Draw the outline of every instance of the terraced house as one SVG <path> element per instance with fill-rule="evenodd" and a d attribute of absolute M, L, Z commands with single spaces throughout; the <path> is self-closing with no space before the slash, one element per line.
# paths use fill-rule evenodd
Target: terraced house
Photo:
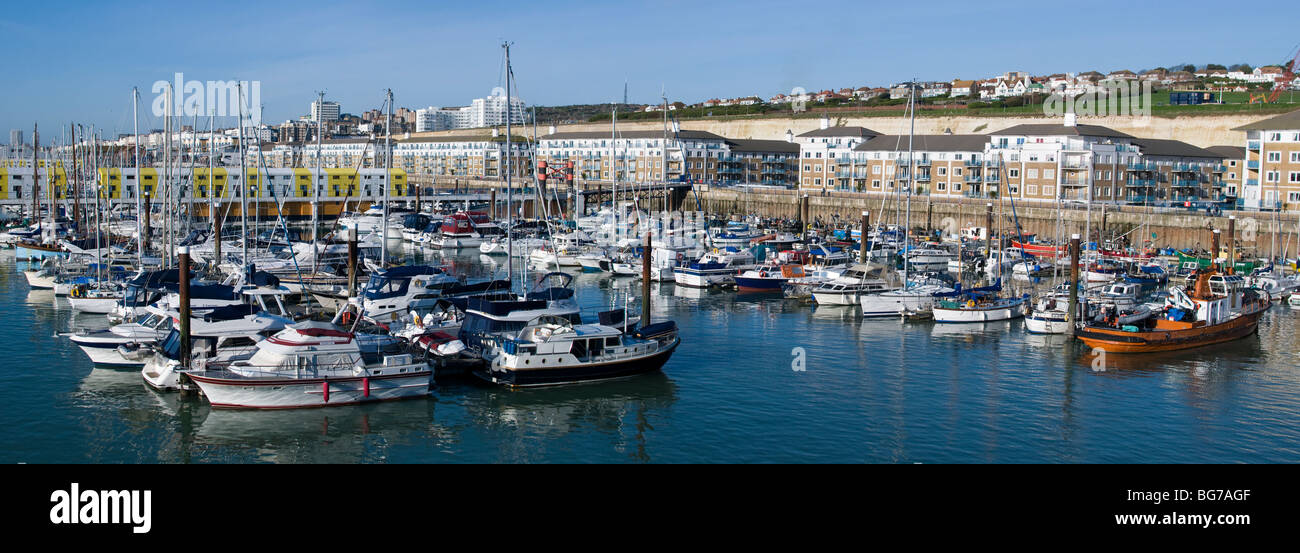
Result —
<path fill-rule="evenodd" d="M 1298 110 L 1232 129 L 1245 132 L 1246 144 L 1243 165 L 1243 175 L 1241 205 L 1247 208 L 1295 210 L 1300 208 L 1300 110 Z"/>

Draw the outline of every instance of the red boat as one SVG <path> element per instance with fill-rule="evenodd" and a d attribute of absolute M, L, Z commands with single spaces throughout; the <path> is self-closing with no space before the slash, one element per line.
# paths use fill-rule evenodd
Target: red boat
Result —
<path fill-rule="evenodd" d="M 1050 244 L 1034 243 L 1028 243 L 1012 239 L 1013 246 L 1018 248 L 1027 253 L 1039 257 L 1054 258 L 1067 255 L 1067 248 L 1064 246 L 1054 246 Z"/>

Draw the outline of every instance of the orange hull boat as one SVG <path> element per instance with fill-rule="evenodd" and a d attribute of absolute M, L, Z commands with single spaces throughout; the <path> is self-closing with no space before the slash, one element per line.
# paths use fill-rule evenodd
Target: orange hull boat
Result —
<path fill-rule="evenodd" d="M 1203 322 L 1190 322 L 1158 320 L 1154 329 L 1148 331 L 1130 332 L 1114 328 L 1088 326 L 1076 332 L 1076 337 L 1093 348 L 1100 348 L 1108 353 L 1140 353 L 1169 351 L 1199 347 L 1240 339 L 1257 331 L 1259 317 L 1268 307 L 1266 299 L 1264 303 L 1247 306 L 1240 314 L 1222 323 L 1208 326 Z"/>

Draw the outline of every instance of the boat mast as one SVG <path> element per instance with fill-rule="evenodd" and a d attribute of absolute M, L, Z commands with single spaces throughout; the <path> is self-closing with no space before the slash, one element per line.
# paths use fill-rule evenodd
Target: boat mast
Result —
<path fill-rule="evenodd" d="M 511 144 L 511 71 L 509 56 L 509 50 L 511 43 L 504 40 L 502 46 L 504 50 L 505 62 L 505 75 L 506 83 L 504 112 L 506 123 L 505 158 L 505 180 L 507 191 L 507 224 L 506 228 L 507 238 L 507 281 L 513 283 L 513 247 L 512 238 L 513 216 L 512 169 L 510 148 Z M 536 140 L 536 132 L 533 139 Z"/>
<path fill-rule="evenodd" d="M 913 187 L 916 164 L 914 158 L 914 150 L 913 145 L 915 126 L 915 106 L 916 80 L 909 84 L 910 91 L 909 100 L 910 120 L 908 162 L 906 205 L 906 212 L 904 228 L 903 261 L 903 288 L 907 288 L 909 263 L 908 258 L 908 248 L 910 241 L 910 202 L 913 191 Z"/>
<path fill-rule="evenodd" d="M 248 252 L 247 207 L 248 178 L 245 165 L 243 127 L 243 108 L 242 83 L 238 83 L 238 90 L 239 99 L 237 136 L 238 144 L 238 152 L 240 164 L 240 177 L 241 181 L 240 196 L 241 205 L 242 263 L 246 266 L 249 259 Z"/>
<path fill-rule="evenodd" d="M 389 213 L 389 189 L 391 185 L 392 164 L 391 145 L 391 128 L 393 104 L 393 97 L 391 88 L 386 90 L 386 101 L 388 109 L 386 115 L 384 164 L 385 172 L 383 198 L 384 204 L 382 217 L 381 256 L 380 268 L 386 268 L 388 259 L 387 246 L 388 219 Z"/>
<path fill-rule="evenodd" d="M 142 177 L 140 157 L 138 121 L 138 103 L 139 99 L 138 88 L 133 87 L 133 118 L 134 144 L 135 186 L 134 193 L 136 201 L 137 231 L 137 243 L 138 263 L 143 271 L 145 253 L 144 249 L 145 237 L 143 231 L 143 224 Z"/>
<path fill-rule="evenodd" d="M 312 241 L 314 249 L 318 239 L 319 217 L 319 190 L 322 177 L 322 162 L 321 158 L 322 152 L 323 119 L 320 115 L 323 110 L 324 92 L 320 91 L 318 95 L 316 142 L 316 173 L 312 178 L 312 193 L 313 203 L 312 212 L 313 216 Z M 315 259 L 319 256 L 313 251 L 313 264 L 315 267 Z"/>

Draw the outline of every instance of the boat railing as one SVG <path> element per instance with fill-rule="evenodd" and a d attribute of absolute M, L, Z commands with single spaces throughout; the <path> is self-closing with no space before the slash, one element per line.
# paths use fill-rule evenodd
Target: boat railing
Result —
<path fill-rule="evenodd" d="M 264 366 L 237 364 L 239 360 L 212 362 L 205 366 L 204 376 L 227 379 L 284 379 L 307 378 L 321 378 L 322 372 L 326 375 L 337 375 L 341 372 L 348 371 L 356 367 L 356 362 L 340 362 L 302 366 Z"/>

